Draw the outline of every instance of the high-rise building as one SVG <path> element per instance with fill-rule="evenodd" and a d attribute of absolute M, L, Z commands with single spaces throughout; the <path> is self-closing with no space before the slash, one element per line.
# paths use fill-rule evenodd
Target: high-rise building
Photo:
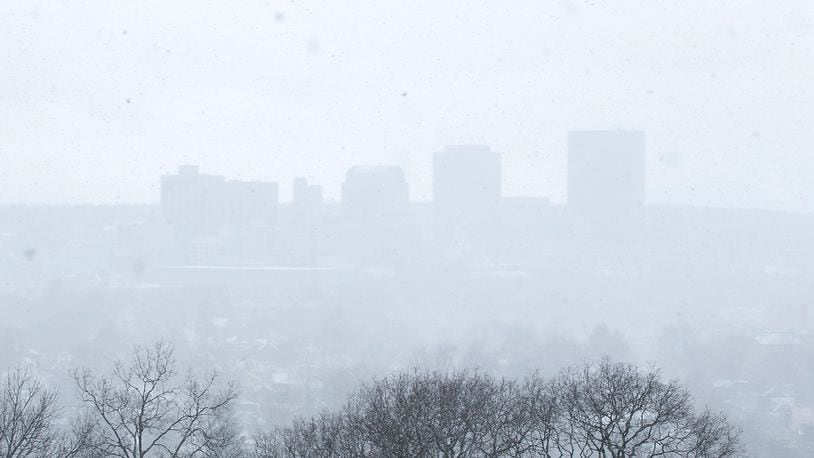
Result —
<path fill-rule="evenodd" d="M 326 240 L 323 206 L 323 195 L 321 186 L 308 183 L 306 177 L 296 177 L 293 182 L 292 197 L 288 219 L 281 229 L 284 242 L 278 246 L 279 257 L 287 264 L 303 266 L 310 266 L 316 264 L 320 249 L 321 241 Z"/>
<path fill-rule="evenodd" d="M 409 226 L 409 210 L 408 187 L 402 168 L 395 166 L 383 166 L 363 167 L 357 166 L 350 169 L 342 186 L 342 227 L 337 238 L 339 250 L 352 261 L 367 265 L 391 266 L 403 262 L 416 251 L 412 247 L 412 233 Z"/>
<path fill-rule="evenodd" d="M 274 182 L 244 181 L 231 180 L 225 182 L 224 191 L 224 200 L 225 222 L 230 226 L 239 228 L 252 226 L 257 227 L 267 227 L 272 225 L 276 219 L 279 202 L 279 193 L 278 184 Z"/>
<path fill-rule="evenodd" d="M 228 181 L 222 176 L 216 175 L 200 174 L 197 166 L 185 165 L 179 167 L 177 174 L 166 174 L 161 177 L 161 201 L 162 215 L 169 226 L 178 233 L 193 236 L 217 236 L 226 224 L 233 227 L 268 226 L 272 224 L 276 215 L 278 203 L 278 184 L 273 182 L 243 181 Z"/>
<path fill-rule="evenodd" d="M 293 180 L 292 205 L 298 208 L 311 208 L 322 204 L 323 200 L 323 194 L 321 186 L 317 185 L 309 184 L 307 178 L 303 177 L 298 177 Z"/>
<path fill-rule="evenodd" d="M 184 165 L 179 167 L 177 174 L 166 174 L 161 177 L 161 205 L 162 215 L 166 223 L 175 231 L 192 236 L 209 236 L 216 235 L 219 230 L 223 220 L 223 192 L 225 181 L 224 176 L 200 174 L 197 166 L 189 165 Z"/>

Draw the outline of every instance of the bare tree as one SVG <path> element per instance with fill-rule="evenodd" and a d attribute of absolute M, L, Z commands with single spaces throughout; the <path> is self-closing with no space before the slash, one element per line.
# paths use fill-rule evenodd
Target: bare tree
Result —
<path fill-rule="evenodd" d="M 432 373 L 416 374 L 412 377 L 409 402 L 415 406 L 417 414 L 413 420 L 420 435 L 429 446 L 431 453 L 435 452 L 445 457 L 471 456 L 478 450 L 478 438 L 483 435 L 485 423 L 484 415 L 493 392 L 492 379 L 481 374 L 473 374 L 463 371 L 449 374 Z"/>
<path fill-rule="evenodd" d="M 535 373 L 522 384 L 506 380 L 498 380 L 476 372 L 461 371 L 448 374 L 440 373 L 402 372 L 363 385 L 341 411 L 294 422 L 290 427 L 278 429 L 256 439 L 256 455 L 261 458 L 330 457 L 562 457 L 698 456 L 709 457 L 729 457 L 740 453 L 738 432 L 722 415 L 704 411 L 697 415 L 690 394 L 677 381 L 663 382 L 657 369 L 642 371 L 633 366 L 613 363 L 606 359 L 598 363 L 566 369 L 555 380 L 546 380 Z"/>
<path fill-rule="evenodd" d="M 518 455 L 528 447 L 524 437 L 531 432 L 530 413 L 518 396 L 519 389 L 514 382 L 497 381 L 485 375 L 463 371 L 449 374 L 412 372 L 397 374 L 363 385 L 340 412 L 293 422 L 291 426 L 260 437 L 258 443 L 258 456 L 315 457 L 352 456 L 441 457 Z"/>
<path fill-rule="evenodd" d="M 418 419 L 425 415 L 421 410 L 428 404 L 419 399 L 420 394 L 415 393 L 411 374 L 402 373 L 375 381 L 368 385 L 363 385 L 353 400 L 359 405 L 359 425 L 363 436 L 379 454 L 385 456 L 404 457 L 411 456 L 420 457 L 427 456 L 431 440 L 425 436 L 422 429 L 418 423 Z"/>
<path fill-rule="evenodd" d="M 479 396 L 483 398 L 484 402 L 476 417 L 478 424 L 477 428 L 478 434 L 475 443 L 478 454 L 488 457 L 511 456 L 524 456 L 533 450 L 534 434 L 537 429 L 536 419 L 539 414 L 536 398 L 530 397 L 531 391 L 528 387 L 509 380 L 493 380 L 486 378 L 489 383 L 481 385 L 486 390 Z"/>
<path fill-rule="evenodd" d="M 259 458 L 280 458 L 292 456 L 287 451 L 285 436 L 287 435 L 288 428 L 280 427 L 276 427 L 271 430 L 257 435 L 253 437 L 254 447 L 254 457 Z"/>
<path fill-rule="evenodd" d="M 0 456 L 6 458 L 37 457 L 59 457 L 66 458 L 77 456 L 86 446 L 90 430 L 88 423 L 82 420 L 74 421 L 72 430 L 66 433 L 60 432 L 55 425 L 63 410 L 58 405 L 57 391 L 46 388 L 40 379 L 34 375 L 29 368 L 19 366 L 8 371 L 4 376 L 0 390 Z"/>
<path fill-rule="evenodd" d="M 491 403 L 495 394 L 494 380 L 486 376 L 463 371 L 449 374 L 434 373 L 402 373 L 376 381 L 372 384 L 363 386 L 356 398 L 361 416 L 359 422 L 362 435 L 382 456 L 413 456 L 417 457 L 438 456 L 448 457 L 473 456 L 482 448 L 479 441 L 491 433 L 497 433 L 497 427 L 491 431 L 487 429 L 486 410 L 499 402 Z M 498 433 L 491 438 L 497 443 L 503 439 L 498 439 Z"/>
<path fill-rule="evenodd" d="M 11 370 L 5 375 L 0 396 L 0 456 L 9 457 L 46 456 L 53 453 L 57 439 L 54 429 L 54 423 L 60 412 L 57 402 L 57 392 L 45 388 L 39 379 L 34 376 L 28 368 L 18 367 Z"/>
<path fill-rule="evenodd" d="M 558 423 L 561 417 L 551 384 L 538 373 L 534 373 L 526 379 L 522 387 L 518 402 L 522 404 L 522 409 L 525 413 L 528 431 L 522 435 L 524 446 L 523 453 L 515 456 L 529 455 L 545 457 L 557 456 L 561 455 L 557 446 L 562 425 Z"/>
<path fill-rule="evenodd" d="M 644 456 L 733 456 L 740 452 L 737 430 L 731 427 L 723 416 L 705 412 L 698 417 L 695 413 L 693 399 L 687 390 L 676 381 L 663 382 L 659 370 L 652 368 L 642 372 L 632 365 L 611 362 L 606 358 L 595 364 L 590 364 L 565 370 L 554 383 L 553 389 L 563 421 L 559 422 L 558 450 L 565 455 L 593 455 L 615 457 Z"/>
<path fill-rule="evenodd" d="M 296 419 L 291 426 L 283 428 L 278 427 L 269 432 L 255 437 L 255 457 L 260 458 L 292 458 L 369 457 L 378 456 L 371 445 L 363 436 L 360 426 L 358 413 L 354 410 L 358 405 L 350 401 L 341 411 L 333 413 L 326 412 L 320 415 L 306 419 Z"/>
<path fill-rule="evenodd" d="M 190 373 L 179 379 L 176 372 L 172 346 L 161 341 L 151 347 L 135 347 L 131 363 L 115 362 L 112 374 L 107 377 L 97 377 L 87 369 L 76 371 L 74 377 L 80 398 L 88 407 L 95 424 L 92 446 L 94 450 L 107 456 L 130 458 L 153 456 L 188 457 L 217 455 L 218 450 L 226 450 L 236 433 L 228 427 L 230 406 L 237 396 L 235 385 L 231 383 L 219 390 L 217 373 L 213 371 L 200 380 Z"/>

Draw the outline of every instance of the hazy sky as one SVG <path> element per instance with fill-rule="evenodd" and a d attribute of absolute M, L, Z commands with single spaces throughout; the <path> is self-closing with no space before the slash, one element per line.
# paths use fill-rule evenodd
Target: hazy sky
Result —
<path fill-rule="evenodd" d="M 566 130 L 578 128 L 637 128 L 647 131 L 648 201 L 814 210 L 814 1 L 625 1 L 603 2 L 551 1 L 261 1 L 5 1 L 0 3 L 0 203 L 101 203 L 158 201 L 158 177 L 181 163 L 198 163 L 203 170 L 235 177 L 279 180 L 284 200 L 296 175 L 310 176 L 335 199 L 346 169 L 353 164 L 397 163 L 405 168 L 414 200 L 430 197 L 431 153 L 450 143 L 486 143 L 503 154 L 504 194 L 543 195 L 562 202 L 565 188 Z"/>

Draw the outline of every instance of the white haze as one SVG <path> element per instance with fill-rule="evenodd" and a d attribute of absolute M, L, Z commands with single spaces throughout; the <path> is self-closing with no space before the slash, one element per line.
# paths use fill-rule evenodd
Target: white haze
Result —
<path fill-rule="evenodd" d="M 753 456 L 810 456 L 814 438 L 814 1 L 360 1 L 6 1 L 0 2 L 0 374 L 19 363 L 32 365 L 49 386 L 58 387 L 68 414 L 78 409 L 69 372 L 76 367 L 106 368 L 136 345 L 169 340 L 182 367 L 213 368 L 242 385 L 235 413 L 246 435 L 342 404 L 359 383 L 402 369 L 473 369 L 516 379 L 536 370 L 548 378 L 564 367 L 608 355 L 615 360 L 654 365 L 689 387 L 698 402 L 728 413 Z"/>
<path fill-rule="evenodd" d="M 648 131 L 648 201 L 811 211 L 814 137 L 809 125 L 814 112 L 812 5 L 807 1 L 589 2 L 556 1 L 480 2 L 380 2 L 351 0 L 339 2 L 104 2 L 7 1 L 0 5 L 0 155 L 3 161 L 1 201 L 7 203 L 146 203 L 158 201 L 157 175 L 189 162 L 231 177 L 265 178 L 287 183 L 296 175 L 311 176 L 324 185 L 326 196 L 338 200 L 342 174 L 351 163 L 395 163 L 405 168 L 414 201 L 431 199 L 430 154 L 446 143 L 483 143 L 503 154 L 505 195 L 545 195 L 556 201 L 565 201 L 565 130 L 580 128 L 634 128 Z"/>

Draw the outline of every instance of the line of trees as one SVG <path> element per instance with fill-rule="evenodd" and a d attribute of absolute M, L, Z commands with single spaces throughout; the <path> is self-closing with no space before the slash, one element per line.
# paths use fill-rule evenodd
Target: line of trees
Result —
<path fill-rule="evenodd" d="M 697 413 L 691 394 L 676 381 L 663 381 L 658 370 L 652 368 L 642 371 L 634 366 L 606 360 L 567 369 L 551 381 L 534 374 L 522 382 L 495 379 L 485 374 L 463 371 L 449 374 L 416 372 L 395 374 L 365 385 L 338 411 L 296 421 L 291 425 L 260 436 L 256 440 L 256 455 L 263 458 L 294 457 L 580 457 L 683 456 L 726 457 L 742 454 L 737 431 L 724 416 L 705 409 Z"/>
<path fill-rule="evenodd" d="M 683 456 L 728 457 L 742 454 L 738 430 L 721 414 L 696 409 L 691 394 L 676 381 L 664 381 L 656 368 L 643 369 L 607 360 L 568 368 L 551 380 L 534 374 L 521 381 L 498 379 L 476 371 L 438 372 L 401 372 L 362 385 L 339 410 L 325 412 L 247 439 L 240 431 L 231 413 L 238 394 L 234 383 L 221 383 L 215 371 L 201 377 L 177 373 L 172 347 L 161 341 L 150 348 L 137 347 L 129 363 L 115 362 L 111 373 L 102 377 L 84 368 L 73 373 L 78 396 L 86 410 L 65 430 L 56 426 L 61 414 L 55 391 L 49 390 L 29 371 L 21 367 L 7 372 L 0 387 L 0 457 L 121 457 L 125 458 L 158 457 L 290 458 L 303 457 L 575 457 Z"/>

